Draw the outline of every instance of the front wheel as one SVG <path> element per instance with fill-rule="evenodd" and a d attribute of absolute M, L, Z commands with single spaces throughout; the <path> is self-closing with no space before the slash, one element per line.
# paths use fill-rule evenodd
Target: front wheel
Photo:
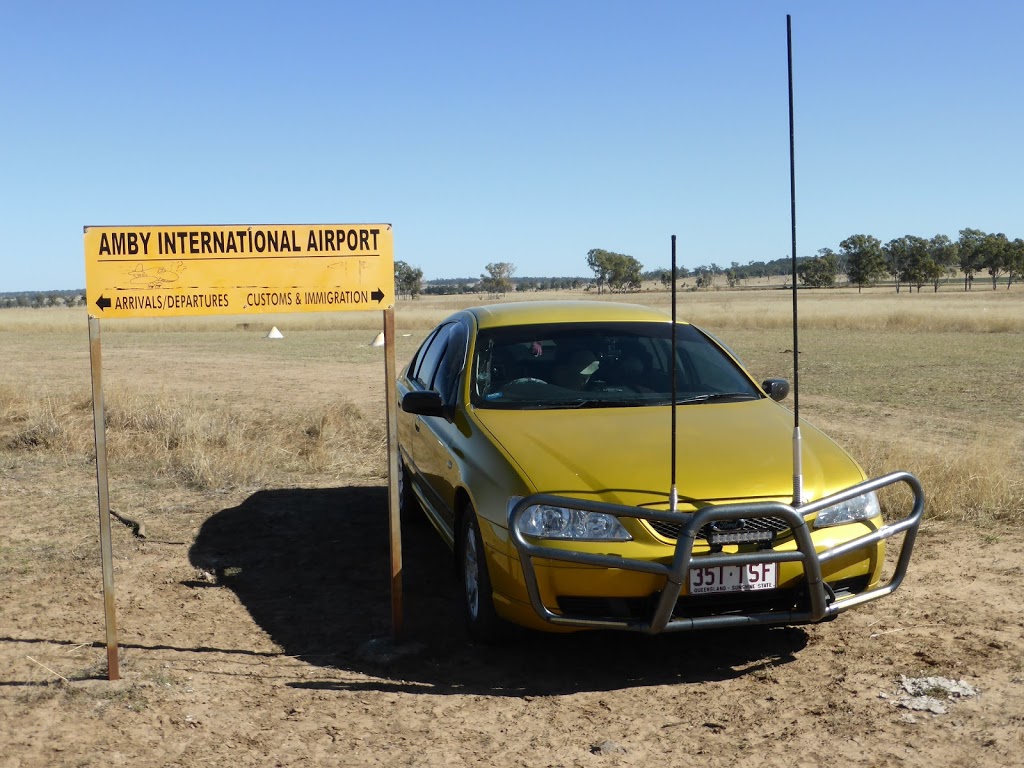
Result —
<path fill-rule="evenodd" d="M 398 488 L 399 508 L 399 515 L 403 524 L 419 524 L 423 518 L 418 501 L 412 488 L 408 468 L 400 456 L 398 462 L 398 470 L 396 480 Z"/>
<path fill-rule="evenodd" d="M 485 643 L 493 642 L 503 634 L 503 622 L 494 609 L 491 585 L 483 541 L 480 532 L 475 511 L 469 506 L 464 512 L 461 518 L 458 553 L 460 564 L 459 572 L 463 589 L 463 611 L 469 636 L 474 640 Z"/>

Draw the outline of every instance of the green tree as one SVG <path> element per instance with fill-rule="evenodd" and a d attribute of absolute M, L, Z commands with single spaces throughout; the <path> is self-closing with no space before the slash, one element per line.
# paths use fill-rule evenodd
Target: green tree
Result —
<path fill-rule="evenodd" d="M 806 260 L 799 265 L 797 271 L 799 278 L 806 286 L 819 288 L 834 287 L 835 281 L 839 271 L 839 266 L 837 256 L 830 251 L 825 255 Z"/>
<path fill-rule="evenodd" d="M 586 256 L 588 265 L 595 275 L 595 283 L 600 294 L 606 287 L 611 291 L 637 290 L 640 288 L 643 265 L 633 257 L 600 249 L 591 249 Z"/>
<path fill-rule="evenodd" d="M 897 238 L 886 244 L 883 250 L 886 256 L 889 271 L 893 274 L 897 282 L 897 293 L 899 292 L 901 283 L 906 283 L 911 286 L 915 286 L 919 292 L 924 283 L 932 279 L 934 274 L 935 266 L 929 253 L 929 241 L 923 238 L 911 235 L 907 235 L 901 238 Z"/>
<path fill-rule="evenodd" d="M 929 240 L 928 251 L 933 263 L 932 278 L 935 293 L 938 291 L 940 281 L 943 276 L 955 274 L 957 266 L 959 248 L 957 243 L 951 241 L 947 235 L 938 234 Z"/>
<path fill-rule="evenodd" d="M 923 285 L 934 278 L 937 266 L 932 259 L 929 250 L 929 240 L 916 236 L 909 235 L 905 237 L 908 245 L 903 268 L 903 277 L 904 281 L 915 287 L 919 294 Z"/>
<path fill-rule="evenodd" d="M 709 289 L 714 287 L 715 279 L 716 275 L 708 266 L 700 266 L 695 269 L 694 273 L 696 276 L 696 287 L 699 289 Z"/>
<path fill-rule="evenodd" d="M 998 277 L 1008 269 L 1010 256 L 1008 239 L 1004 233 L 996 233 L 987 235 L 982 239 L 979 250 L 979 264 L 991 275 L 993 290 L 996 290 Z"/>
<path fill-rule="evenodd" d="M 608 280 L 609 288 L 614 291 L 640 290 L 641 285 L 641 277 L 643 266 L 638 260 L 633 257 L 621 254 L 615 254 L 612 263 L 612 268 Z"/>
<path fill-rule="evenodd" d="M 1015 276 L 1019 279 L 1024 279 L 1024 240 L 1017 238 L 1007 245 L 1008 256 L 1008 278 L 1007 289 L 1008 291 Z"/>
<path fill-rule="evenodd" d="M 661 285 L 670 289 L 672 282 L 671 269 L 667 268 L 655 270 L 654 275 Z M 689 270 L 684 267 L 677 266 L 675 277 L 676 281 L 683 279 L 689 276 Z"/>
<path fill-rule="evenodd" d="M 893 277 L 896 287 L 896 292 L 899 294 L 901 286 L 901 267 L 900 263 L 905 256 L 905 249 L 906 244 L 904 238 L 895 238 L 884 245 L 882 250 L 886 265 L 886 271 Z"/>
<path fill-rule="evenodd" d="M 965 286 L 965 291 L 970 290 L 973 283 L 974 275 L 981 267 L 981 249 L 983 241 L 988 234 L 980 230 L 967 228 L 960 230 L 958 244 L 958 265 L 964 274 Z"/>
<path fill-rule="evenodd" d="M 599 295 L 602 291 L 607 284 L 610 271 L 610 261 L 608 257 L 614 254 L 602 249 L 591 249 L 587 254 L 587 262 L 588 266 L 594 273 L 594 281 L 597 286 Z"/>
<path fill-rule="evenodd" d="M 841 252 L 846 264 L 846 273 L 849 281 L 857 285 L 859 294 L 863 287 L 874 283 L 886 274 L 886 262 L 883 255 L 881 242 L 873 236 L 861 234 L 856 234 L 847 238 L 840 243 Z"/>
<path fill-rule="evenodd" d="M 488 263 L 485 268 L 487 273 L 486 275 L 481 275 L 481 287 L 487 292 L 491 294 L 502 295 L 507 293 L 512 290 L 513 286 L 512 277 L 516 269 L 514 264 L 508 262 Z"/>
<path fill-rule="evenodd" d="M 401 296 L 406 295 L 413 299 L 417 298 L 422 291 L 422 283 L 423 273 L 421 269 L 415 268 L 403 261 L 399 260 L 394 262 L 395 284 L 395 292 L 397 296 Z"/>
<path fill-rule="evenodd" d="M 817 254 L 817 258 L 822 258 L 830 256 L 835 260 L 837 271 L 836 278 L 840 275 L 846 275 L 846 261 L 844 256 L 840 253 L 835 252 L 830 248 L 826 247 L 818 250 Z"/>

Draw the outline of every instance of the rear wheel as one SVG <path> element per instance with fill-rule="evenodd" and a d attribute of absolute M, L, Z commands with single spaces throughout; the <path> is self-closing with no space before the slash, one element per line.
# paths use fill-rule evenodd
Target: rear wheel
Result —
<path fill-rule="evenodd" d="M 463 611 L 469 636 L 475 641 L 487 643 L 498 639 L 503 633 L 504 623 L 494 609 L 491 585 L 483 541 L 481 536 L 476 514 L 472 507 L 468 507 L 463 513 L 460 524 L 458 555 L 459 559 L 459 573 L 463 594 Z"/>

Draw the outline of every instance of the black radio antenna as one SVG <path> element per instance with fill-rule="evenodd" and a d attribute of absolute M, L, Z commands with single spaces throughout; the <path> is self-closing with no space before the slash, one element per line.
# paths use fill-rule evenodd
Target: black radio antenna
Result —
<path fill-rule="evenodd" d="M 676 235 L 671 235 L 671 242 L 671 351 L 670 355 L 671 365 L 671 465 L 670 512 L 677 511 L 678 502 L 677 479 L 676 473 L 677 433 L 676 421 L 677 411 L 677 379 L 676 350 L 677 331 L 676 327 L 677 309 L 677 299 L 676 278 L 677 274 L 676 259 Z"/>
<path fill-rule="evenodd" d="M 789 101 L 791 222 L 792 251 L 793 375 L 794 409 L 793 454 L 793 506 L 800 506 L 803 501 L 802 441 L 800 430 L 799 401 L 799 369 L 797 275 L 796 197 L 795 172 L 794 109 L 792 47 L 792 31 L 791 16 L 787 14 L 787 45 Z"/>

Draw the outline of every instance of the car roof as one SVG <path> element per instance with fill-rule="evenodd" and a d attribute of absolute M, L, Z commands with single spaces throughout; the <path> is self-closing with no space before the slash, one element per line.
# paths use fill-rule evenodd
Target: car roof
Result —
<path fill-rule="evenodd" d="M 474 315 L 480 328 L 551 323 L 599 322 L 670 322 L 671 318 L 662 311 L 641 305 L 602 301 L 577 301 L 526 301 L 502 303 L 469 308 L 467 311 Z"/>

